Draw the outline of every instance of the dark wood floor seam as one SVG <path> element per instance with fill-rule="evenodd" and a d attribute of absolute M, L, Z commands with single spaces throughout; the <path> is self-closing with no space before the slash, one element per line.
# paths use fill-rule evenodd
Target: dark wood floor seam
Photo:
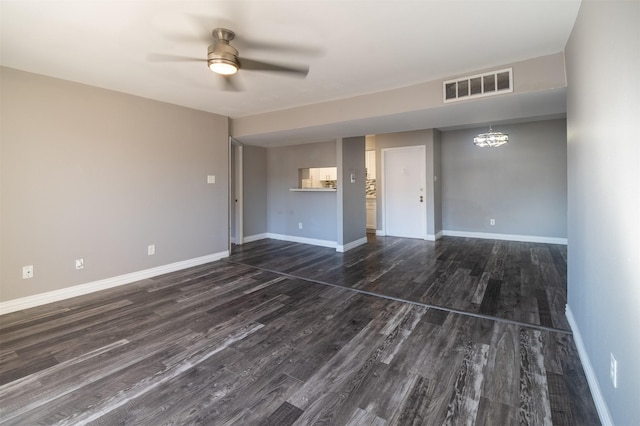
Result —
<path fill-rule="evenodd" d="M 492 320 L 498 322 L 515 325 L 531 329 L 559 333 L 568 335 L 572 335 L 571 331 L 557 328 L 523 322 L 484 314 L 471 312 L 447 307 L 423 303 L 373 292 L 351 287 L 343 286 L 337 284 L 295 275 L 271 269 L 229 260 L 225 260 L 227 263 L 251 268 L 280 275 L 284 277 L 301 280 L 312 283 L 344 289 L 361 294 L 409 304 L 421 307 L 429 308 L 476 318 Z"/>

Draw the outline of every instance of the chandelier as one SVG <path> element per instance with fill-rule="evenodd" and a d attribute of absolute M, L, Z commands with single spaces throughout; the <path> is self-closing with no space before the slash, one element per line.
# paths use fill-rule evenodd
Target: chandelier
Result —
<path fill-rule="evenodd" d="M 491 148 L 500 146 L 507 143 L 509 139 L 508 135 L 498 132 L 493 131 L 490 124 L 488 133 L 483 133 L 476 136 L 473 141 L 476 146 L 483 147 L 489 147 Z"/>

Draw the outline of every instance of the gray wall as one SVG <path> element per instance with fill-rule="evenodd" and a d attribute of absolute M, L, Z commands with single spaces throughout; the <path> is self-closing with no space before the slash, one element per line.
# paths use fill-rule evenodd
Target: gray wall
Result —
<path fill-rule="evenodd" d="M 226 251 L 228 240 L 228 119 L 224 117 L 110 91 L 9 69 L 3 67 L 0 71 L 1 102 L 1 289 L 0 300 L 5 301 Z M 35 265 L 35 278 L 23 280 L 21 274 L 23 265 Z M 76 271 L 73 260 L 82 257 L 85 261 L 85 269 Z M 148 244 L 156 244 L 156 256 L 147 256 Z M 207 184 L 207 175 L 216 175 L 216 184 Z"/>
<path fill-rule="evenodd" d="M 243 149 L 243 227 L 244 237 L 252 236 L 267 233 L 267 150 L 264 148 L 245 145 Z"/>
<path fill-rule="evenodd" d="M 586 0 L 582 2 L 575 26 L 566 47 L 568 90 L 567 110 L 568 146 L 568 238 L 568 303 L 594 372 L 615 424 L 622 425 L 638 424 L 640 420 L 640 362 L 640 277 L 638 270 L 640 263 L 640 144 L 638 140 L 638 119 L 640 115 L 640 2 L 623 1 L 598 2 Z M 609 378 L 609 353 L 614 354 L 618 362 L 618 388 L 614 389 Z"/>
<path fill-rule="evenodd" d="M 434 217 L 434 236 L 442 231 L 442 184 L 441 186 L 442 178 L 441 141 L 441 132 L 435 129 L 433 130 L 433 168 L 434 180 L 433 184 L 434 192 L 434 207 L 433 211 Z"/>
<path fill-rule="evenodd" d="M 436 198 L 436 194 L 439 192 L 440 178 L 435 179 L 435 172 L 440 169 L 439 147 L 435 148 L 434 137 L 438 130 L 428 129 L 423 130 L 384 134 L 375 135 L 377 182 L 378 190 L 384 184 L 384 177 L 382 171 L 382 149 L 389 148 L 421 145 L 425 145 L 425 201 L 427 204 L 427 235 L 433 237 L 437 231 L 441 229 L 440 216 L 440 200 Z M 377 191 L 377 229 L 383 229 L 383 225 L 382 200 L 384 196 L 383 191 Z"/>
<path fill-rule="evenodd" d="M 366 181 L 365 164 L 365 136 L 340 139 L 337 139 L 338 170 L 337 241 L 337 245 L 345 245 L 366 237 L 366 200 L 365 185 Z M 355 183 L 351 183 L 351 173 L 355 174 L 356 179 Z"/>
<path fill-rule="evenodd" d="M 337 219 L 336 215 L 337 201 L 337 192 L 292 192 L 288 189 L 298 187 L 298 169 L 313 167 L 337 167 L 336 141 L 316 143 L 274 148 L 267 148 L 267 206 L 268 232 L 278 234 L 323 240 L 335 242 L 337 233 Z M 303 222 L 303 230 L 298 229 L 298 222 Z"/>
<path fill-rule="evenodd" d="M 567 191 L 566 172 L 567 157 L 566 134 L 566 123 L 564 119 L 495 126 L 494 130 L 509 134 L 510 143 L 497 148 L 478 148 L 472 143 L 474 135 L 488 131 L 486 127 L 454 131 L 446 131 L 441 134 L 442 194 L 443 201 L 442 224 L 444 230 L 506 234 L 559 238 L 566 238 Z M 495 218 L 495 226 L 490 225 L 490 218 Z"/>

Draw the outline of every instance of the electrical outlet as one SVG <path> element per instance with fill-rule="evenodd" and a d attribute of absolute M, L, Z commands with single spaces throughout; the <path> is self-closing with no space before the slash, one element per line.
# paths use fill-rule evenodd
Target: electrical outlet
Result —
<path fill-rule="evenodd" d="M 613 354 L 614 353 L 610 353 L 610 378 L 614 388 L 617 388 L 617 361 Z"/>
<path fill-rule="evenodd" d="M 490 224 L 491 226 L 495 226 L 495 219 L 491 218 L 493 219 L 490 219 Z"/>
<path fill-rule="evenodd" d="M 155 255 L 155 245 L 151 244 L 153 245 L 148 245 L 148 256 Z"/>
<path fill-rule="evenodd" d="M 303 225 L 302 222 L 299 222 L 298 224 L 298 228 L 301 229 L 303 229 Z"/>
<path fill-rule="evenodd" d="M 84 269 L 84 259 L 82 258 L 80 258 L 75 260 L 75 269 L 77 270 Z"/>
<path fill-rule="evenodd" d="M 215 175 L 208 175 L 207 178 L 207 183 L 210 184 L 215 184 Z"/>
<path fill-rule="evenodd" d="M 34 274 L 34 269 L 33 265 L 27 265 L 29 266 L 24 266 L 23 269 L 22 278 L 24 279 L 28 279 L 33 278 Z"/>

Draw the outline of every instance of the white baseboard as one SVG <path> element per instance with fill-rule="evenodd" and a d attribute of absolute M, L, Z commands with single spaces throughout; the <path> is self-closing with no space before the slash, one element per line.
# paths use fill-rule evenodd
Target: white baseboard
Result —
<path fill-rule="evenodd" d="M 601 422 L 603 426 L 613 426 L 614 424 L 602 393 L 594 370 L 585 347 L 579 328 L 572 313 L 570 306 L 566 304 L 566 316 L 573 334 L 573 337 L 586 378 Z"/>
<path fill-rule="evenodd" d="M 464 237 L 484 239 L 490 239 L 512 241 L 543 243 L 567 245 L 567 238 L 546 237 L 525 235 L 505 234 L 475 232 L 443 230 L 441 235 L 445 236 Z"/>
<path fill-rule="evenodd" d="M 441 238 L 442 238 L 442 231 L 440 231 L 435 234 L 427 234 L 425 238 L 425 240 L 430 241 L 435 241 Z"/>
<path fill-rule="evenodd" d="M 301 243 L 332 248 L 336 248 L 337 244 L 335 241 L 323 240 L 309 238 L 296 236 L 287 235 L 281 234 L 267 233 L 267 238 L 286 241 L 296 242 Z"/>
<path fill-rule="evenodd" d="M 156 276 L 216 261 L 229 256 L 229 251 L 224 251 L 218 253 L 178 262 L 109 278 L 48 292 L 2 302 L 0 302 L 0 315 L 34 307 L 102 290 L 135 282 Z"/>
<path fill-rule="evenodd" d="M 260 234 L 253 235 L 249 236 L 245 236 L 243 239 L 243 243 L 247 243 L 263 239 L 269 238 L 268 233 L 262 233 Z"/>
<path fill-rule="evenodd" d="M 431 241 L 435 241 L 441 238 L 443 234 L 441 233 L 443 232 L 439 232 L 435 234 L 427 234 L 424 236 L 424 240 Z M 385 231 L 383 230 L 376 230 L 376 236 L 380 236 L 382 237 L 387 236 Z M 412 237 L 406 237 L 409 238 L 414 238 Z"/>
<path fill-rule="evenodd" d="M 345 252 L 350 250 L 359 246 L 367 243 L 367 238 L 366 236 L 362 238 L 351 242 L 345 245 L 337 245 L 336 247 L 336 251 L 339 252 Z"/>

